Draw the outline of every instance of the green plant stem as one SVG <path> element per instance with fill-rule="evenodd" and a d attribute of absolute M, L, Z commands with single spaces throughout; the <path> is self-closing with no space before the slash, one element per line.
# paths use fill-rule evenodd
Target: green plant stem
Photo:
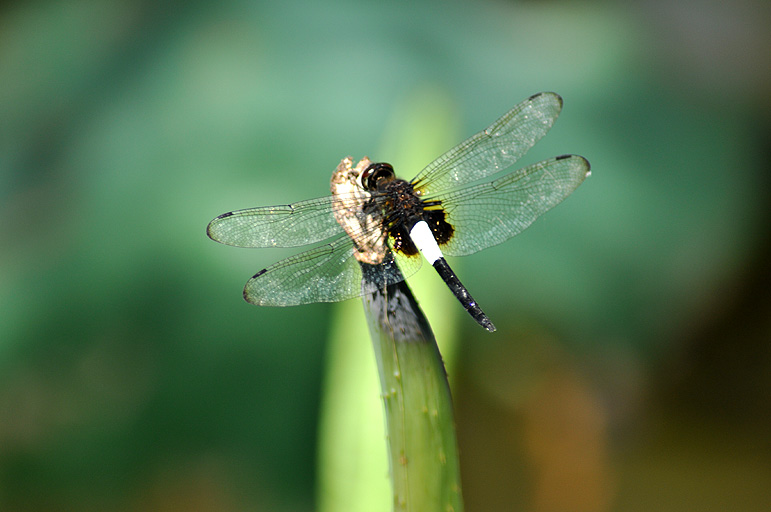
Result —
<path fill-rule="evenodd" d="M 462 512 L 459 462 L 451 396 L 443 363 L 432 331 L 405 282 L 401 282 L 364 297 L 363 301 L 375 352 L 385 407 L 390 467 L 393 489 L 393 511 L 423 511 Z"/>

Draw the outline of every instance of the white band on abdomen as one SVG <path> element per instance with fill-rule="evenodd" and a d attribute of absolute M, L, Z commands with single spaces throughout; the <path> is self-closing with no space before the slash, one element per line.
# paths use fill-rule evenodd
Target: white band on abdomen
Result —
<path fill-rule="evenodd" d="M 425 221 L 418 221 L 413 227 L 410 232 L 410 236 L 413 242 L 422 253 L 428 262 L 432 265 L 439 259 L 443 257 L 442 253 L 435 239 L 431 230 Z"/>

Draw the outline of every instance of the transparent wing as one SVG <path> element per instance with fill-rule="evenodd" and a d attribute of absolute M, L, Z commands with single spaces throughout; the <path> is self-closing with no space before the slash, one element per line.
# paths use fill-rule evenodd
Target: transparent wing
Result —
<path fill-rule="evenodd" d="M 335 302 L 357 297 L 383 286 L 399 282 L 412 275 L 421 267 L 420 258 L 399 256 L 395 259 L 390 251 L 383 264 L 376 266 L 377 279 L 362 280 L 362 270 L 354 255 L 353 241 L 345 234 L 329 243 L 280 261 L 259 272 L 246 283 L 244 290 L 244 299 L 251 303 L 264 306 L 289 306 L 322 302 Z"/>
<path fill-rule="evenodd" d="M 512 172 L 497 179 L 459 190 L 446 193 L 439 196 L 446 213 L 446 220 L 456 228 L 454 235 L 442 248 L 444 254 L 452 256 L 468 255 L 503 242 L 524 230 L 539 216 L 558 204 L 574 191 L 589 174 L 590 166 L 588 160 L 576 155 L 562 155 Z"/>
<path fill-rule="evenodd" d="M 246 283 L 244 290 L 244 299 L 251 303 L 266 306 L 288 306 L 321 302 L 332 302 L 344 300 L 361 294 L 361 272 L 357 260 L 353 257 L 354 249 L 351 239 L 346 234 L 329 243 L 280 261 L 259 272 Z"/>
<path fill-rule="evenodd" d="M 545 92 L 534 95 L 517 105 L 485 130 L 473 136 L 445 153 L 422 170 L 412 181 L 416 188 L 420 188 L 425 195 L 441 192 L 494 174 L 512 165 L 549 131 L 562 109 L 562 98 L 555 93 Z"/>
<path fill-rule="evenodd" d="M 325 197 L 301 201 L 287 205 L 252 208 L 226 213 L 212 220 L 207 228 L 207 234 L 211 239 L 224 244 L 241 247 L 294 247 L 322 241 L 342 232 L 342 228 L 336 221 L 332 212 L 332 197 Z"/>

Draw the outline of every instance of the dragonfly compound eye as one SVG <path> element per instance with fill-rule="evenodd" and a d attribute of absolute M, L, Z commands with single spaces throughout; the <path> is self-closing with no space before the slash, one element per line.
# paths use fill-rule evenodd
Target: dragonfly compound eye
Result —
<path fill-rule="evenodd" d="M 395 174 L 391 164 L 385 163 L 372 163 L 362 172 L 361 179 L 361 183 L 364 189 L 371 192 L 377 190 L 378 186 L 395 178 Z"/>

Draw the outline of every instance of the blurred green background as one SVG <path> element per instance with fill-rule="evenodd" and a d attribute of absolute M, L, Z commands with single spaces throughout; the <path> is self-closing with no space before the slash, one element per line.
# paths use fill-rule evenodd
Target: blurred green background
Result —
<path fill-rule="evenodd" d="M 317 424 L 325 381 L 324 364 L 334 304 L 262 309 L 242 302 L 241 287 L 254 272 L 296 251 L 234 249 L 210 242 L 203 231 L 210 218 L 230 210 L 323 196 L 336 163 L 347 155 L 391 161 L 404 178 L 417 174 L 388 152 L 407 131 L 415 144 L 441 130 L 454 145 L 535 92 L 553 89 L 566 99 L 556 127 L 523 160 L 523 165 L 566 152 L 582 154 L 592 162 L 593 174 L 576 193 L 516 239 L 451 264 L 500 330 L 490 336 L 449 302 L 460 341 L 450 375 L 456 401 L 464 493 L 467 511 L 595 511 L 768 510 L 771 505 L 771 255 L 769 155 L 771 124 L 771 7 L 763 0 L 634 3 L 506 1 L 330 2 L 70 0 L 11 2 L 0 7 L 0 511 L 271 510 L 314 511 Z M 443 106 L 432 129 L 415 111 L 428 102 Z"/>

